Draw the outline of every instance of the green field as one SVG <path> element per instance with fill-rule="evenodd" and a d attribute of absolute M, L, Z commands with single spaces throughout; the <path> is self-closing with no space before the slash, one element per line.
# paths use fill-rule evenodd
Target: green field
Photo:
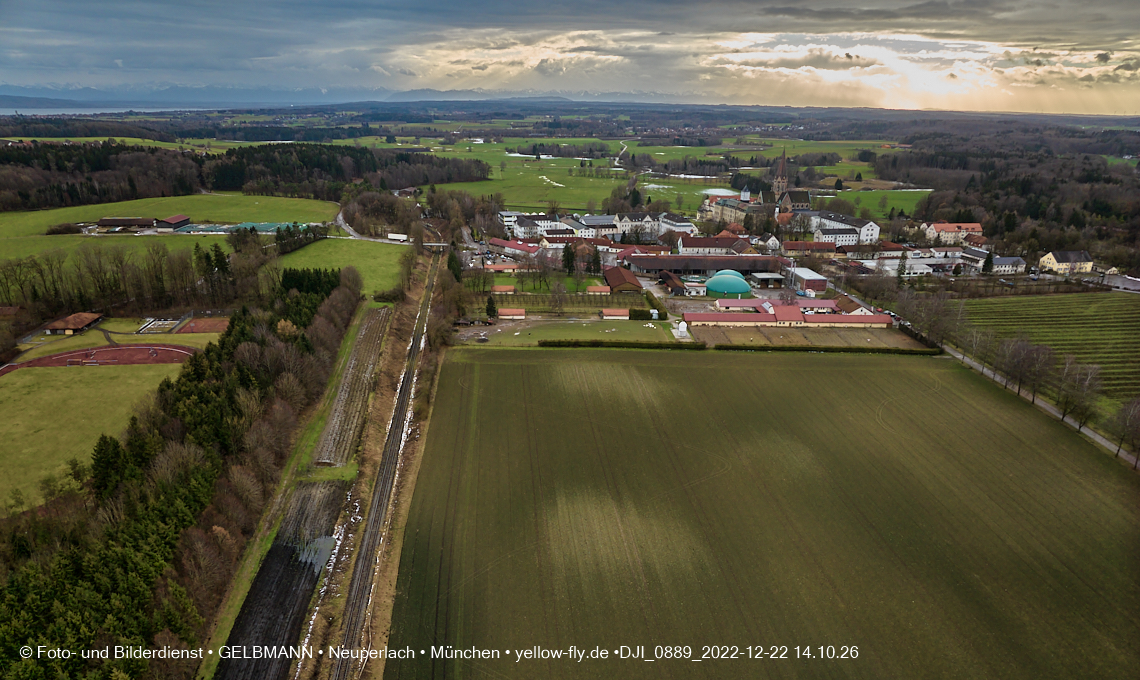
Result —
<path fill-rule="evenodd" d="M 487 345 L 500 346 L 537 346 L 539 340 L 591 340 L 657 342 L 674 342 L 675 338 L 669 331 L 670 324 L 657 321 L 618 321 L 597 319 L 588 321 L 576 320 L 549 320 L 521 322 L 504 327 L 486 328 Z"/>
<path fill-rule="evenodd" d="M 897 211 L 902 208 L 908 215 L 912 215 L 918 202 L 927 196 L 929 192 L 925 191 L 875 190 L 847 190 L 838 193 L 837 197 L 850 202 L 855 205 L 857 213 L 862 208 L 867 207 L 872 213 L 873 217 L 882 220 L 886 219 L 892 206 Z M 827 195 L 820 195 L 817 200 L 829 200 L 837 196 Z M 887 201 L 885 206 L 881 205 L 880 200 L 885 197 Z"/>
<path fill-rule="evenodd" d="M 364 292 L 368 294 L 380 290 L 386 290 L 395 286 L 399 279 L 399 257 L 407 246 L 388 244 L 361 240 L 325 239 L 283 256 L 281 262 L 282 267 L 301 268 L 342 268 L 350 265 L 356 267 L 364 280 Z"/>
<path fill-rule="evenodd" d="M 148 199 L 37 211 L 0 213 L 0 238 L 43 235 L 50 226 L 63 223 L 94 222 L 104 217 L 150 217 L 163 218 L 178 214 L 186 214 L 194 222 L 238 223 L 243 222 L 317 222 L 333 220 L 338 212 L 337 204 L 315 200 L 219 193 Z"/>
<path fill-rule="evenodd" d="M 1135 678 L 1140 664 L 1140 514 L 1138 477 L 1061 424 L 947 358 L 695 353 L 654 351 L 461 349 L 447 353 L 406 527 L 388 648 L 567 649 L 642 645 L 651 660 L 657 645 L 687 645 L 697 660 L 707 644 L 734 646 L 743 657 L 733 660 L 585 661 L 445 660 L 387 660 L 385 677 L 702 678 Z M 747 659 L 749 646 L 788 646 L 786 659 Z M 858 646 L 858 659 L 819 659 L 820 646 Z M 797 658 L 795 646 L 811 646 L 812 658 Z"/>
<path fill-rule="evenodd" d="M 4 442 L 0 459 L 0 498 L 6 503 L 13 489 L 21 489 L 32 505 L 40 502 L 38 483 L 45 475 L 63 472 L 67 460 L 75 457 L 89 464 L 92 449 L 100 434 L 117 435 L 126 426 L 133 408 L 142 397 L 157 387 L 163 378 L 176 376 L 182 367 L 177 364 L 83 368 L 69 367 L 20 369 L 0 377 L 0 441 Z"/>
<path fill-rule="evenodd" d="M 1140 395 L 1140 295 L 1112 292 L 1038 296 L 1017 296 L 966 301 L 966 312 L 971 323 L 983 328 L 992 328 L 1000 337 L 1013 337 L 1023 334 L 1034 343 L 1045 344 L 1053 348 L 1060 362 L 1062 355 L 1071 354 L 1083 362 L 1101 365 L 1106 395 L 1111 398 L 1125 400 Z"/>

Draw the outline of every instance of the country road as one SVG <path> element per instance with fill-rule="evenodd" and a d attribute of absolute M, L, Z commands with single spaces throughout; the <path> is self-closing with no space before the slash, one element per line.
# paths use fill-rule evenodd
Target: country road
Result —
<path fill-rule="evenodd" d="M 992 369 L 986 369 L 976 361 L 948 345 L 944 345 L 943 349 L 950 355 L 963 362 L 969 367 L 982 373 L 983 376 L 993 379 L 997 377 Z M 1114 455 L 1117 449 L 1116 443 L 1111 441 L 1089 428 L 1085 427 L 1078 431 Z M 1061 419 L 1061 413 L 1056 407 L 1041 400 L 1036 400 L 1035 406 L 1056 418 Z M 1122 449 L 1119 456 L 1130 464 L 1133 468 L 1137 468 L 1137 457 Z M 1076 429 L 1079 425 L 1071 418 L 1067 418 L 1062 421 Z M 1030 400 L 1026 394 L 1019 394 L 1023 399 Z"/>

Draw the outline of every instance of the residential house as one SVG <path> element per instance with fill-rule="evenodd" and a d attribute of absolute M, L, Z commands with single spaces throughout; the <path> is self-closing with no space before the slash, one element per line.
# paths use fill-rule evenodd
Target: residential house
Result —
<path fill-rule="evenodd" d="M 1026 263 L 1024 259 L 1020 257 L 995 257 L 993 260 L 993 274 L 1008 275 L 1024 273 L 1026 267 Z"/>
<path fill-rule="evenodd" d="M 817 227 L 814 233 L 815 242 L 830 243 L 837 247 L 850 246 L 856 245 L 859 241 L 859 230 L 850 227 L 838 228 L 827 228 Z"/>
<path fill-rule="evenodd" d="M 766 232 L 758 237 L 752 237 L 752 242 L 754 245 L 767 251 L 774 252 L 780 250 L 781 245 L 779 240 L 772 234 Z"/>
<path fill-rule="evenodd" d="M 953 223 L 942 221 L 925 223 L 920 226 L 929 241 L 944 245 L 961 245 L 966 235 L 982 236 L 982 227 L 980 223 Z"/>
<path fill-rule="evenodd" d="M 1070 274 L 1091 273 L 1093 269 L 1093 260 L 1087 251 L 1053 251 L 1040 258 L 1038 266 L 1043 271 L 1066 275 Z"/>
<path fill-rule="evenodd" d="M 855 229 L 857 233 L 856 243 L 865 244 L 873 244 L 879 240 L 881 228 L 874 221 L 827 211 L 821 211 L 811 218 L 814 230 L 829 229 Z M 855 245 L 844 243 L 837 243 L 837 245 Z"/>
<path fill-rule="evenodd" d="M 988 238 L 982 235 L 974 233 L 967 233 L 962 238 L 962 243 L 963 245 L 985 250 L 992 250 L 992 244 Z"/>
<path fill-rule="evenodd" d="M 837 308 L 842 314 L 865 315 L 869 315 L 873 313 L 871 310 L 865 307 L 857 301 L 846 295 L 842 295 L 835 300 Z"/>

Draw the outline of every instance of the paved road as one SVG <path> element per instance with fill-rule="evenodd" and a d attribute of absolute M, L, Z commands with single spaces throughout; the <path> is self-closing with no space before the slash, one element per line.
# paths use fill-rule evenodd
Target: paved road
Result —
<path fill-rule="evenodd" d="M 408 245 L 408 242 L 388 239 L 370 237 L 362 236 L 351 227 L 343 218 L 343 212 L 337 214 L 335 222 L 341 228 L 349 235 L 348 239 L 359 240 L 399 245 Z M 327 238 L 347 238 L 341 237 L 331 236 Z"/>
<path fill-rule="evenodd" d="M 994 379 L 995 375 L 993 369 L 986 369 L 976 361 L 950 346 L 944 346 L 945 351 L 961 361 L 971 368 L 980 372 L 986 377 Z M 1115 455 L 1117 447 L 1116 443 L 1089 429 L 1081 429 L 1079 432 Z M 1061 414 L 1057 408 L 1043 401 L 1038 401 L 1034 406 L 1059 419 Z M 1120 456 L 1135 468 L 1137 464 L 1137 458 L 1122 449 Z M 1063 421 L 1076 429 L 1079 425 L 1071 418 L 1067 418 Z M 1030 400 L 1029 396 L 1021 394 L 1022 398 Z"/>

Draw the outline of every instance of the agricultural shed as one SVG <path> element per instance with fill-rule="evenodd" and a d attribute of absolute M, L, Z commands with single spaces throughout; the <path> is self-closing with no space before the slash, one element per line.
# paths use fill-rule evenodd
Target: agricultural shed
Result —
<path fill-rule="evenodd" d="M 827 278 L 810 269 L 801 267 L 791 267 L 791 272 L 797 289 L 821 292 L 827 290 Z"/>
<path fill-rule="evenodd" d="M 525 309 L 513 308 L 502 308 L 498 310 L 498 318 L 506 320 L 524 320 L 526 317 Z"/>
<path fill-rule="evenodd" d="M 632 271 L 656 276 L 660 271 L 669 270 L 681 276 L 690 275 L 711 276 L 722 269 L 731 269 L 745 275 L 761 272 L 767 273 L 779 271 L 782 263 L 787 261 L 774 256 L 750 255 L 632 255 L 628 257 Z"/>
<path fill-rule="evenodd" d="M 76 313 L 48 324 L 45 328 L 46 334 L 67 335 L 71 335 L 86 330 L 103 318 L 103 315 L 95 313 Z"/>
<path fill-rule="evenodd" d="M 611 308 L 603 308 L 601 311 L 602 318 L 605 320 L 627 320 L 630 318 L 629 309 Z"/>
<path fill-rule="evenodd" d="M 511 285 L 494 285 L 490 288 L 492 293 L 505 294 L 514 294 L 516 290 L 515 286 Z"/>
<path fill-rule="evenodd" d="M 127 218 L 105 217 L 97 221 L 97 227 L 108 229 L 122 228 L 133 229 L 148 229 L 155 227 L 155 218 L 143 218 L 135 217 Z"/>
<path fill-rule="evenodd" d="M 685 295 L 686 291 L 685 283 L 676 275 L 668 271 L 663 271 L 660 275 L 659 282 L 673 295 Z"/>
<path fill-rule="evenodd" d="M 160 231 L 171 231 L 186 226 L 190 224 L 190 217 L 180 214 L 158 220 L 155 226 Z"/>
<path fill-rule="evenodd" d="M 642 290 L 642 285 L 637 279 L 631 271 L 620 267 L 612 267 L 604 271 L 604 277 L 612 292 L 636 292 Z"/>

